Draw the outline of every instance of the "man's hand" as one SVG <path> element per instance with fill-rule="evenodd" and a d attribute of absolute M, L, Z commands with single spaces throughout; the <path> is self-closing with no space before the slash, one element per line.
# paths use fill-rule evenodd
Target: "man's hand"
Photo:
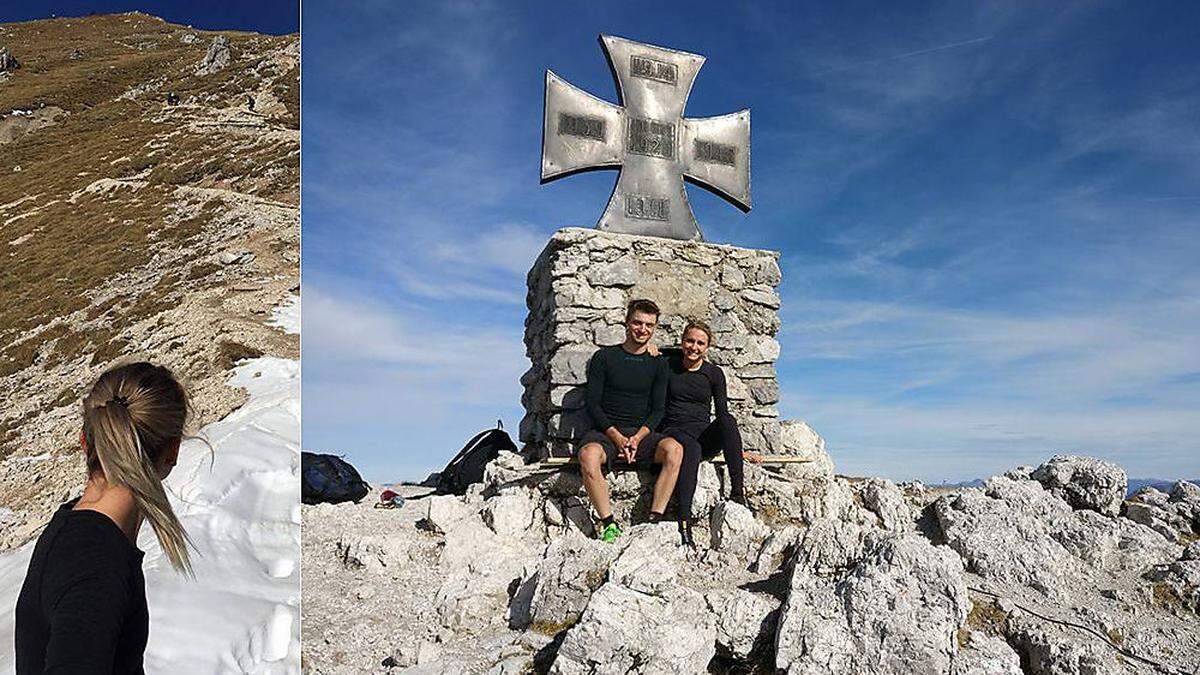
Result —
<path fill-rule="evenodd" d="M 743 459 L 751 463 L 758 464 L 762 462 L 763 458 L 760 454 L 750 451 L 743 451 Z"/>
<path fill-rule="evenodd" d="M 605 434 L 618 450 L 619 452 L 628 445 L 629 439 L 620 433 L 620 431 L 615 427 L 609 427 Z"/>
<path fill-rule="evenodd" d="M 618 454 L 622 461 L 629 464 L 633 464 L 636 459 L 636 446 L 628 444 L 621 448 Z"/>

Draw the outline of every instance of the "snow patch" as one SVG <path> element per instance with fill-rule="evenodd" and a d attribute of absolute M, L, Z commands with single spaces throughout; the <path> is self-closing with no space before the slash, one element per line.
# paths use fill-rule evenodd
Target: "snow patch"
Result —
<path fill-rule="evenodd" d="M 293 294 L 284 301 L 274 308 L 271 318 L 266 325 L 281 327 L 287 334 L 299 334 L 301 323 L 301 296 Z"/>

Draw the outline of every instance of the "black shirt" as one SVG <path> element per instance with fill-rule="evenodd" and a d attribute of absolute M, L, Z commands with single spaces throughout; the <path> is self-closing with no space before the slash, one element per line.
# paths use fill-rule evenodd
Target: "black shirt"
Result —
<path fill-rule="evenodd" d="M 142 566 L 143 552 L 135 547 L 116 524 L 104 514 L 91 510 L 73 510 L 76 499 L 59 508 L 37 541 L 17 603 L 15 641 L 17 675 L 48 673 L 78 674 L 143 673 L 143 656 L 148 636 L 148 615 Z"/>
<path fill-rule="evenodd" d="M 589 361 L 587 376 L 587 408 L 597 429 L 603 431 L 611 426 L 620 428 L 645 426 L 653 430 L 663 418 L 667 381 L 667 365 L 664 360 L 647 354 L 630 354 L 619 345 L 600 348 Z"/>
<path fill-rule="evenodd" d="M 717 415 L 728 415 L 727 389 L 726 380 L 721 367 L 706 361 L 702 362 L 701 366 L 695 371 L 690 371 L 684 368 L 681 353 L 674 350 L 664 350 L 662 358 L 667 361 L 669 367 L 668 390 L 664 426 L 695 423 L 709 424 L 714 402 Z"/>

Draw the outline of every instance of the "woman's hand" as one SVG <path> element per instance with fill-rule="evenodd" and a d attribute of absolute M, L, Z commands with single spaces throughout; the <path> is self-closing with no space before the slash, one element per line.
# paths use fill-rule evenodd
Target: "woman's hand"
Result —
<path fill-rule="evenodd" d="M 658 347 L 651 342 L 647 347 L 647 352 L 653 357 L 658 357 L 661 353 Z"/>
<path fill-rule="evenodd" d="M 756 464 L 762 463 L 763 459 L 762 455 L 755 452 L 749 451 L 743 451 L 743 459 L 748 462 Z"/>

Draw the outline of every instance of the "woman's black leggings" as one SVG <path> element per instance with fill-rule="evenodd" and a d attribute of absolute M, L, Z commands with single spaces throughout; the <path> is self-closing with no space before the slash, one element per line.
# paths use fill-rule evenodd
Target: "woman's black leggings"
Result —
<path fill-rule="evenodd" d="M 702 459 L 715 456 L 719 451 L 723 451 L 731 483 L 731 497 L 741 497 L 744 493 L 743 445 L 736 422 L 731 415 L 720 415 L 710 423 L 690 423 L 671 425 L 662 432 L 681 443 L 684 449 L 684 455 L 676 485 L 675 492 L 681 518 L 691 518 L 692 505 L 697 484 L 699 466 Z"/>

